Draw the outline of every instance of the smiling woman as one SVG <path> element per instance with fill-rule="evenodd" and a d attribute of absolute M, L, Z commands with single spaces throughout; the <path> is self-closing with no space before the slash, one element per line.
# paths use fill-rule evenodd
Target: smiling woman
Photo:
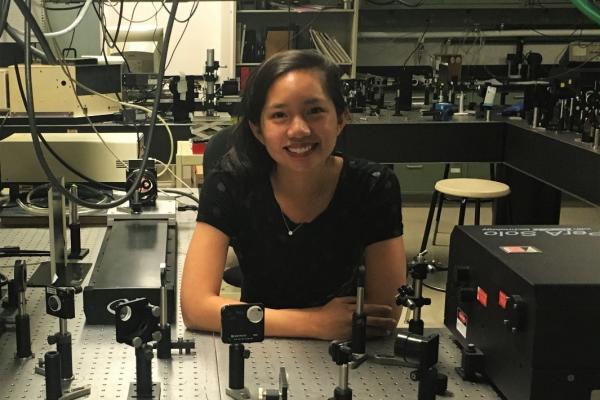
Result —
<path fill-rule="evenodd" d="M 346 111 L 338 68 L 316 52 L 293 50 L 276 54 L 259 67 L 249 81 L 243 100 L 243 117 L 235 129 L 233 146 L 206 179 L 202 192 L 196 227 L 186 259 L 181 292 L 182 312 L 187 328 L 220 331 L 220 307 L 233 301 L 218 296 L 228 247 L 234 247 L 243 275 L 241 302 L 262 302 L 267 307 L 265 321 L 266 335 L 340 339 L 349 337 L 355 301 L 356 271 L 360 264 L 366 265 L 366 303 L 364 308 L 371 336 L 384 335 L 395 327 L 400 311 L 394 301 L 394 295 L 405 279 L 405 260 L 399 184 L 394 174 L 386 167 L 333 152 L 337 138 L 344 128 Z"/>

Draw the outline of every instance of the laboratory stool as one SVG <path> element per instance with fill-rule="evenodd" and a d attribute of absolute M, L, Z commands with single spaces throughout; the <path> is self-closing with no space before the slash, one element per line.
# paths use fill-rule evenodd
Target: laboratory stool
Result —
<path fill-rule="evenodd" d="M 460 202 L 459 218 L 458 225 L 464 224 L 466 206 L 468 201 L 475 201 L 475 209 L 474 224 L 479 226 L 480 220 L 480 206 L 482 201 L 492 201 L 510 194 L 510 187 L 503 183 L 492 180 L 468 178 L 452 178 L 437 181 L 433 193 L 430 207 L 420 251 L 421 252 L 426 249 L 429 237 L 433 216 L 437 202 L 438 210 L 434 232 L 434 243 L 437 234 L 441 210 L 445 196 L 458 199 Z"/>

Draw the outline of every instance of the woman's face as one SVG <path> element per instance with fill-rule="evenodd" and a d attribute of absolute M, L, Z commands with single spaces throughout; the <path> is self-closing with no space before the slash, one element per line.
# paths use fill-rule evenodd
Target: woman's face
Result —
<path fill-rule="evenodd" d="M 294 70 L 278 78 L 270 87 L 260 118 L 259 126 L 249 123 L 256 138 L 265 145 L 267 151 L 276 163 L 278 168 L 284 168 L 300 172 L 310 171 L 323 165 L 331 154 L 335 146 L 337 137 L 345 125 L 343 116 L 338 116 L 333 102 L 323 87 L 323 74 L 317 70 Z"/>

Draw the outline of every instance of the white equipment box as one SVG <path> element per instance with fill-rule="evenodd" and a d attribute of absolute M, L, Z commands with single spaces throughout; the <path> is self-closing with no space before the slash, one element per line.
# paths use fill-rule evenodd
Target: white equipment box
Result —
<path fill-rule="evenodd" d="M 126 178 L 126 165 L 121 165 L 103 144 L 95 133 L 44 133 L 44 137 L 54 151 L 73 168 L 96 181 L 108 183 L 124 183 Z M 3 183 L 44 183 L 48 181 L 46 176 L 39 164 L 33 147 L 31 135 L 23 133 L 15 133 L 0 142 L 0 175 Z M 125 163 L 129 160 L 138 158 L 138 138 L 136 132 L 112 132 L 99 134 L 111 150 Z M 84 182 L 84 180 L 68 170 L 50 154 L 43 144 L 41 144 L 46 159 L 55 176 L 64 176 L 67 182 Z"/>
<path fill-rule="evenodd" d="M 93 94 L 82 94 L 76 96 L 73 84 L 69 78 L 58 65 L 35 65 L 31 68 L 34 106 L 37 116 L 78 117 L 113 114 L 119 110 L 120 106 L 114 93 L 103 94 L 113 100 Z M 11 115 L 17 117 L 27 116 L 19 89 L 15 69 L 11 67 L 8 71 L 9 77 L 9 96 L 11 107 Z M 75 66 L 67 66 L 69 73 L 73 79 L 77 79 L 77 71 Z M 23 65 L 19 65 L 19 73 L 24 86 L 25 84 L 25 71 Z"/>

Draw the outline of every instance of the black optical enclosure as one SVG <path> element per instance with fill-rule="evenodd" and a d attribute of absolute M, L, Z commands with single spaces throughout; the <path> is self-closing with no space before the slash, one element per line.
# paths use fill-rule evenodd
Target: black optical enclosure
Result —
<path fill-rule="evenodd" d="M 553 226 L 458 226 L 451 234 L 445 315 L 445 324 L 463 346 L 472 343 L 484 352 L 485 374 L 508 400 L 590 400 L 592 393 L 600 388 L 600 228 Z"/>

